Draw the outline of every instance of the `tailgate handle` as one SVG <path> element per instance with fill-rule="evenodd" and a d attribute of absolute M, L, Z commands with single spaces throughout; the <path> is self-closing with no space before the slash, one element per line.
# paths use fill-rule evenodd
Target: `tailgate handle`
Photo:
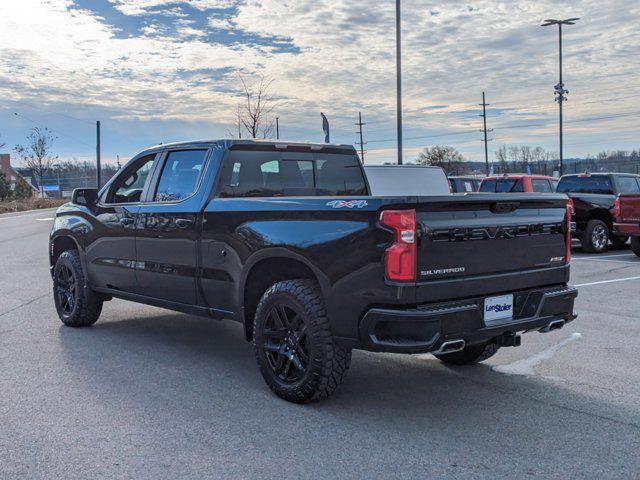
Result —
<path fill-rule="evenodd" d="M 500 214 L 509 213 L 513 212 L 519 208 L 519 202 L 497 202 L 492 204 L 490 209 L 492 213 Z"/>

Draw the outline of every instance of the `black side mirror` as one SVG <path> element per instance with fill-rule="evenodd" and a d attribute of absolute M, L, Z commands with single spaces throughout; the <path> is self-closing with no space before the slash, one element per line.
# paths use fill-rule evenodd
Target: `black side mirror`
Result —
<path fill-rule="evenodd" d="M 78 188 L 74 189 L 72 197 L 72 203 L 77 205 L 89 207 L 96 205 L 98 201 L 98 189 L 94 188 Z"/>

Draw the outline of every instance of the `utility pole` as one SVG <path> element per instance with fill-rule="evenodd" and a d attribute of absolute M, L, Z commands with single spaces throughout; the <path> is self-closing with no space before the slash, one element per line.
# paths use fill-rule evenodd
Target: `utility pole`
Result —
<path fill-rule="evenodd" d="M 486 107 L 490 105 L 486 103 L 485 96 L 485 91 L 482 94 L 482 104 L 480 104 L 483 108 L 483 113 L 479 116 L 483 117 L 484 146 L 485 153 L 485 157 L 486 175 L 489 175 L 490 171 L 489 167 L 488 154 L 488 141 L 487 135 L 488 131 L 493 131 L 487 129 L 487 124 Z"/>
<path fill-rule="evenodd" d="M 567 100 L 566 95 L 570 92 L 564 88 L 562 64 L 562 25 L 574 25 L 579 18 L 571 18 L 566 20 L 546 19 L 542 25 L 545 26 L 558 25 L 559 58 L 559 80 L 558 84 L 554 86 L 555 101 L 559 103 L 559 146 L 560 174 L 562 177 L 563 171 L 563 103 Z"/>
<path fill-rule="evenodd" d="M 363 135 L 363 131 L 362 127 L 367 124 L 362 122 L 362 118 L 361 113 L 360 111 L 358 115 L 359 120 L 357 124 L 355 125 L 359 127 L 359 135 L 360 141 L 356 143 L 360 145 L 361 159 L 363 165 L 365 161 L 364 156 L 364 148 Z"/>
<path fill-rule="evenodd" d="M 276 117 L 275 122 L 276 120 L 276 139 L 280 139 L 279 122 L 279 117 Z"/>
<path fill-rule="evenodd" d="M 401 0 L 396 0 L 396 63 L 397 85 L 397 147 L 398 163 L 400 166 L 403 162 L 403 145 L 402 122 L 402 81 L 401 58 Z"/>
<path fill-rule="evenodd" d="M 96 121 L 96 160 L 97 172 L 96 176 L 97 184 L 97 188 L 100 189 L 101 187 L 101 136 L 100 125 L 101 127 L 100 121 Z"/>

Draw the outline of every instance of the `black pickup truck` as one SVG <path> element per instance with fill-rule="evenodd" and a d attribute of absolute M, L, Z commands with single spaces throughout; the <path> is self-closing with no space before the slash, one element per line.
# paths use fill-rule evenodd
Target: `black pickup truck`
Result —
<path fill-rule="evenodd" d="M 76 189 L 72 202 L 58 209 L 50 239 L 50 260 L 56 310 L 63 323 L 73 327 L 91 326 L 100 315 L 103 302 L 116 297 L 216 319 L 231 319 L 243 324 L 246 339 L 253 342 L 257 362 L 267 384 L 278 396 L 297 403 L 328 397 L 342 381 L 350 364 L 352 349 L 402 353 L 430 352 L 446 363 L 463 364 L 486 360 L 502 346 L 518 346 L 521 332 L 554 330 L 573 320 L 576 290 L 568 286 L 570 234 L 566 195 L 478 194 L 412 197 L 372 197 L 360 162 L 352 146 L 235 140 L 223 140 L 162 145 L 141 152 L 100 190 Z"/>
<path fill-rule="evenodd" d="M 616 249 L 624 246 L 628 240 L 628 236 L 613 233 L 614 213 L 615 202 L 619 194 L 640 194 L 640 176 L 626 173 L 583 173 L 579 174 L 564 175 L 558 184 L 557 192 L 567 194 L 572 200 L 575 209 L 574 218 L 576 225 L 575 237 L 580 238 L 584 252 L 601 253 L 607 251 L 610 241 Z"/>

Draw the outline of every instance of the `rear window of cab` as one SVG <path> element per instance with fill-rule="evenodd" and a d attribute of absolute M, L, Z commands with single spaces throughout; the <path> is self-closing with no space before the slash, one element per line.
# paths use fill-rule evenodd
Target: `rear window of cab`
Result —
<path fill-rule="evenodd" d="M 614 192 L 611 182 L 610 177 L 605 175 L 586 175 L 582 176 L 568 176 L 561 178 L 557 188 L 557 193 L 582 193 L 605 194 L 613 194 Z"/>
<path fill-rule="evenodd" d="M 501 193 L 524 192 L 524 184 L 522 179 L 510 179 L 493 179 L 483 180 L 483 181 L 480 187 L 479 192 L 497 193 Z"/>

